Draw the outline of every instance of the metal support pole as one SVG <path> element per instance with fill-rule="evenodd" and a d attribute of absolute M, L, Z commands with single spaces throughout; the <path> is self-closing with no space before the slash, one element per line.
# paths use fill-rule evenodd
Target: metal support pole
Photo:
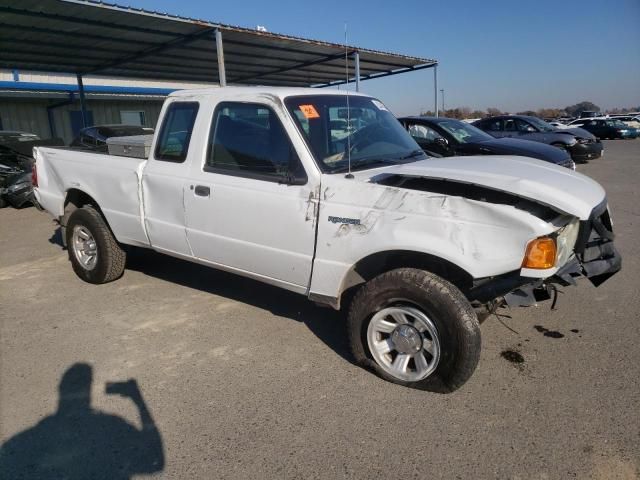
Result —
<path fill-rule="evenodd" d="M 360 60 L 359 53 L 357 50 L 354 54 L 355 66 L 355 80 L 356 92 L 360 92 Z"/>
<path fill-rule="evenodd" d="M 442 108 L 442 112 L 446 111 L 445 110 L 445 102 L 444 89 L 440 89 L 441 94 Z"/>
<path fill-rule="evenodd" d="M 437 74 L 437 64 L 433 66 L 434 78 L 434 107 L 435 117 L 438 117 L 438 95 Z"/>
<path fill-rule="evenodd" d="M 226 86 L 226 75 L 225 66 L 224 53 L 222 39 L 222 33 L 220 29 L 215 29 L 215 37 L 217 56 L 219 75 L 219 83 L 221 87 Z"/>
<path fill-rule="evenodd" d="M 79 94 L 81 110 L 81 114 L 82 118 L 83 128 L 87 128 L 87 116 L 85 100 L 84 89 L 82 78 L 82 74 L 77 74 L 77 82 L 79 90 Z"/>

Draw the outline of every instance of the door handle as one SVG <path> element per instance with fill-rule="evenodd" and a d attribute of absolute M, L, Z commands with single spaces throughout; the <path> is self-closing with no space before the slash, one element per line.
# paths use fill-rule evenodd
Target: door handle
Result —
<path fill-rule="evenodd" d="M 195 195 L 206 197 L 210 196 L 210 187 L 206 186 L 198 185 L 196 185 L 194 191 Z"/>

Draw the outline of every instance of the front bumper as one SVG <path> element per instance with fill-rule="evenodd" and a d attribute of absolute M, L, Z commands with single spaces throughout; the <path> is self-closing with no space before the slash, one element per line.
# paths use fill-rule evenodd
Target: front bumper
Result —
<path fill-rule="evenodd" d="M 602 142 L 598 141 L 588 143 L 578 143 L 568 148 L 569 153 L 570 153 L 573 160 L 577 162 L 582 162 L 598 158 L 602 156 L 603 148 L 604 148 Z"/>
<path fill-rule="evenodd" d="M 638 137 L 638 132 L 634 129 L 628 129 L 620 133 L 620 137 L 618 138 L 627 139 L 634 139 Z"/>
<path fill-rule="evenodd" d="M 606 200 L 593 210 L 589 219 L 581 222 L 573 256 L 551 277 L 544 279 L 535 279 L 521 276 L 519 270 L 479 282 L 466 293 L 470 301 L 485 304 L 502 298 L 510 306 L 527 306 L 535 304 L 540 299 L 548 298 L 549 289 L 555 284 L 567 286 L 576 284 L 576 277 L 585 276 L 596 288 L 620 270 L 622 262 L 621 256 L 613 244 L 614 234 Z"/>

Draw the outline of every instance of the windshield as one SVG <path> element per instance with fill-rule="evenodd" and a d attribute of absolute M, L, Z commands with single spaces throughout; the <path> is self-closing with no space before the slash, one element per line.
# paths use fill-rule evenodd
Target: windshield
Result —
<path fill-rule="evenodd" d="M 464 122 L 450 119 L 443 120 L 438 120 L 437 123 L 440 127 L 453 136 L 458 142 L 463 143 L 479 142 L 489 140 L 495 140 L 495 138 L 474 126 Z"/>
<path fill-rule="evenodd" d="M 555 127 L 540 119 L 536 117 L 527 117 L 527 120 L 537 128 L 541 131 L 545 131 L 549 132 L 551 131 L 555 131 L 556 129 Z"/>
<path fill-rule="evenodd" d="M 287 97 L 285 103 L 297 126 L 313 154 L 322 171 L 328 173 L 335 173 L 348 170 L 349 153 L 351 161 L 351 166 L 353 170 L 388 164 L 404 163 L 427 157 L 398 121 L 380 101 L 371 98 L 354 95 L 314 95 Z M 350 105 L 347 109 L 347 99 Z"/>

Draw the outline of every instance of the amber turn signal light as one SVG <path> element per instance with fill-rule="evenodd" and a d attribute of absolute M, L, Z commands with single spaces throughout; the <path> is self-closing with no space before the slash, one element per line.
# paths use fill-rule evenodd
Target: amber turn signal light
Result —
<path fill-rule="evenodd" d="M 543 237 L 532 240 L 528 243 L 522 265 L 523 268 L 538 269 L 548 269 L 554 267 L 556 262 L 556 257 L 557 251 L 555 239 L 548 237 Z"/>

